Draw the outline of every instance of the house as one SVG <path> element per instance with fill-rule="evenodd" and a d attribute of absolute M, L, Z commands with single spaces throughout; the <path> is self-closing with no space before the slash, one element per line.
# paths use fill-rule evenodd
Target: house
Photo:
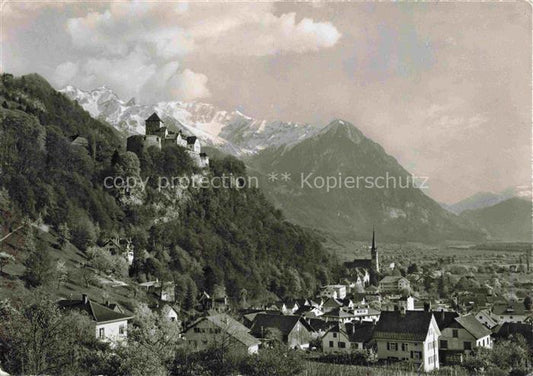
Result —
<path fill-rule="evenodd" d="M 188 345 L 195 351 L 200 351 L 214 346 L 219 348 L 224 347 L 236 352 L 248 354 L 253 354 L 258 352 L 260 341 L 251 335 L 248 328 L 225 313 L 223 313 L 199 318 L 182 333 Z"/>
<path fill-rule="evenodd" d="M 320 295 L 321 297 L 339 299 L 343 299 L 345 298 L 347 294 L 347 290 L 346 285 L 338 284 L 334 285 L 327 285 L 322 288 Z"/>
<path fill-rule="evenodd" d="M 410 311 L 415 310 L 414 298 L 411 296 L 406 297 L 402 296 L 392 296 L 394 297 L 389 297 L 386 301 L 382 302 L 381 306 L 381 310 L 386 311 Z"/>
<path fill-rule="evenodd" d="M 139 282 L 139 286 L 144 288 L 149 292 L 154 294 L 159 300 L 167 302 L 171 302 L 175 301 L 175 286 L 174 282 L 170 281 L 162 282 L 156 279 L 155 281 L 151 281 L 140 283 Z"/>
<path fill-rule="evenodd" d="M 94 324 L 96 338 L 106 342 L 117 342 L 124 341 L 127 337 L 127 332 L 128 320 L 132 319 L 133 315 L 117 312 L 105 306 L 95 302 L 89 299 L 88 295 L 83 294 L 80 300 L 61 300 L 57 302 L 60 309 L 65 310 L 74 310 L 87 313 Z"/>
<path fill-rule="evenodd" d="M 441 333 L 432 312 L 424 311 L 386 311 L 381 313 L 380 318 L 376 325 L 372 337 L 376 344 L 377 350 L 377 356 L 379 360 L 397 361 L 406 360 L 419 364 L 424 371 L 428 372 L 439 368 L 438 339 Z"/>
<path fill-rule="evenodd" d="M 128 263 L 128 265 L 132 265 L 134 260 L 134 249 L 130 238 L 117 238 L 113 237 L 105 241 L 101 247 L 113 255 L 121 255 L 125 258 Z"/>
<path fill-rule="evenodd" d="M 320 316 L 324 313 L 323 312 L 322 310 L 316 307 L 312 306 L 303 305 L 298 308 L 294 313 L 294 315 L 302 316 L 308 318 L 312 318 Z"/>
<path fill-rule="evenodd" d="M 251 329 L 251 334 L 265 342 L 277 340 L 285 344 L 291 349 L 298 348 L 302 349 L 309 347 L 309 343 L 312 338 L 312 328 L 302 317 L 291 315 L 283 315 L 257 314 L 253 321 Z"/>
<path fill-rule="evenodd" d="M 348 353 L 354 350 L 361 350 L 368 347 L 371 342 L 374 325 L 370 324 L 355 325 L 351 324 L 341 324 L 339 323 L 329 329 L 322 338 L 322 349 L 324 353 Z"/>
<path fill-rule="evenodd" d="M 157 312 L 167 319 L 168 321 L 173 322 L 180 323 L 178 311 L 173 307 L 167 304 L 162 304 L 164 305 L 157 306 L 155 309 L 156 313 Z"/>
<path fill-rule="evenodd" d="M 483 309 L 478 312 L 475 316 L 477 320 L 489 329 L 491 330 L 498 325 L 497 321 L 493 319 L 489 311 L 485 309 Z"/>
<path fill-rule="evenodd" d="M 528 311 L 522 301 L 514 301 L 510 302 L 498 302 L 494 304 L 491 310 L 491 317 L 496 321 L 501 324 L 508 322 L 518 323 L 522 323 L 526 322 L 527 318 L 533 315 L 533 311 Z"/>
<path fill-rule="evenodd" d="M 338 324 L 337 323 L 333 321 L 327 321 L 320 318 L 305 318 L 306 322 L 308 323 L 312 330 L 311 335 L 314 339 L 318 338 L 322 338 L 329 329 L 334 326 Z"/>
<path fill-rule="evenodd" d="M 333 321 L 342 323 L 346 323 L 351 321 L 355 319 L 355 314 L 351 311 L 342 307 L 338 307 L 331 310 L 323 314 L 321 317 L 322 318 L 327 321 Z"/>
<path fill-rule="evenodd" d="M 409 280 L 403 277 L 399 276 L 385 276 L 379 283 L 379 289 L 381 293 L 394 294 L 400 294 L 406 289 L 410 289 L 410 284 Z"/>
<path fill-rule="evenodd" d="M 187 149 L 188 149 L 198 154 L 200 154 L 201 150 L 201 147 L 199 139 L 195 136 L 190 136 L 186 138 L 187 145 Z"/>
<path fill-rule="evenodd" d="M 354 322 L 362 322 L 360 323 L 367 322 L 376 323 L 379 319 L 380 315 L 380 311 L 378 311 L 366 305 L 360 305 L 353 308 L 354 320 Z"/>
<path fill-rule="evenodd" d="M 458 364 L 462 362 L 464 355 L 479 347 L 492 348 L 491 331 L 478 321 L 475 316 L 471 315 L 460 316 L 454 312 L 448 312 L 443 311 L 439 312 L 433 312 L 442 335 L 439 340 L 439 353 L 441 362 L 447 364 Z"/>
<path fill-rule="evenodd" d="M 296 301 L 278 301 L 268 306 L 267 309 L 272 310 L 277 310 L 280 312 L 285 315 L 291 315 L 299 309 L 299 307 Z"/>
<path fill-rule="evenodd" d="M 338 299 L 332 297 L 327 299 L 326 299 L 322 305 L 322 310 L 325 312 L 331 311 L 333 309 L 339 308 L 344 306 L 344 303 Z"/>

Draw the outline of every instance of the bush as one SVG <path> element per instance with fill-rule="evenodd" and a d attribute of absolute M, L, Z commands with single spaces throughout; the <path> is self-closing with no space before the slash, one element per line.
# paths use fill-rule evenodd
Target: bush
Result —
<path fill-rule="evenodd" d="M 270 349 L 263 349 L 257 354 L 247 357 L 242 363 L 240 369 L 243 375 L 248 376 L 294 376 L 300 374 L 303 370 L 303 362 L 300 356 L 294 351 L 285 351 L 282 347 Z"/>

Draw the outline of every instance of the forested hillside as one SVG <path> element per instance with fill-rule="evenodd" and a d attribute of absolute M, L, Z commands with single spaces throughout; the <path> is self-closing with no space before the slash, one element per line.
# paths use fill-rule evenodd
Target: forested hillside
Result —
<path fill-rule="evenodd" d="M 263 300 L 273 296 L 295 296 L 304 290 L 309 293 L 320 283 L 327 283 L 334 267 L 318 238 L 307 230 L 286 221 L 282 213 L 274 208 L 257 188 L 227 189 L 208 187 L 159 190 L 155 183 L 160 176 L 210 177 L 227 175 L 246 176 L 244 164 L 235 158 L 212 159 L 209 171 L 199 171 L 184 150 L 178 147 L 166 147 L 162 151 L 152 148 L 140 157 L 124 150 L 124 142 L 110 127 L 94 119 L 76 103 L 57 92 L 39 75 L 29 75 L 18 78 L 4 73 L 0 88 L 0 168 L 0 188 L 2 192 L 2 231 L 0 238 L 18 226 L 22 218 L 39 219 L 50 227 L 52 232 L 86 254 L 113 236 L 131 238 L 135 251 L 135 260 L 129 271 L 130 278 L 138 282 L 156 279 L 175 282 L 179 301 L 186 306 L 192 304 L 197 292 L 204 289 L 212 293 L 217 287 L 225 287 L 228 295 L 237 299 L 245 296 L 250 300 Z M 103 183 L 107 176 L 135 177 L 150 181 L 145 190 L 138 186 L 130 190 L 118 188 L 106 189 Z M 78 135 L 88 139 L 88 146 L 71 143 Z"/>

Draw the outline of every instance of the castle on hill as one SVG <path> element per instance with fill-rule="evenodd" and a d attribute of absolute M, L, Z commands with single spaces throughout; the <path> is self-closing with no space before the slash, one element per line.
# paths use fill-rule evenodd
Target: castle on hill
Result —
<path fill-rule="evenodd" d="M 159 149 L 169 145 L 175 145 L 186 148 L 193 161 L 201 168 L 205 168 L 209 166 L 209 159 L 206 153 L 202 153 L 200 140 L 195 136 L 187 136 L 183 134 L 181 130 L 174 132 L 168 129 L 155 111 L 152 115 L 145 120 L 145 135 L 134 135 L 127 138 L 127 150 L 137 154 L 141 154 L 150 147 L 155 147 Z"/>

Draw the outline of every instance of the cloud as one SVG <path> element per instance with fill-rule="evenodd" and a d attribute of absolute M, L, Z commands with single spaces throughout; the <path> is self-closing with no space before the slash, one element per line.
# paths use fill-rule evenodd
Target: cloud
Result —
<path fill-rule="evenodd" d="M 264 56 L 282 53 L 302 53 L 318 51 L 323 48 L 329 48 L 335 45 L 341 37 L 340 33 L 330 22 L 318 22 L 305 17 L 298 22 L 294 12 L 282 14 L 277 16 L 272 13 L 272 4 L 267 4 L 263 6 L 254 6 L 246 5 L 226 10 L 207 18 L 206 22 L 194 24 L 188 30 L 196 45 L 207 53 L 252 56 Z"/>
<path fill-rule="evenodd" d="M 293 12 L 276 15 L 273 3 L 216 4 L 154 3 L 134 1 L 129 3 L 117 2 L 106 5 L 100 4 L 91 10 L 66 20 L 65 29 L 73 46 L 81 56 L 78 61 L 61 62 L 55 70 L 54 81 L 59 87 L 69 83 L 77 84 L 86 88 L 97 85 L 109 85 L 122 96 L 135 96 L 143 102 L 167 99 L 194 100 L 210 96 L 207 75 L 182 66 L 185 56 L 194 54 L 208 58 L 221 55 L 230 55 L 256 57 L 280 54 L 313 52 L 334 46 L 342 35 L 330 22 L 320 22 L 307 18 L 297 19 L 297 15 Z"/>
<path fill-rule="evenodd" d="M 262 56 L 280 53 L 300 53 L 316 51 L 334 46 L 342 35 L 330 22 L 319 22 L 306 18 L 297 21 L 295 12 L 285 13 L 278 16 L 273 13 L 273 5 L 269 3 L 261 4 L 197 4 L 186 8 L 181 4 L 129 3 L 114 3 L 103 12 L 91 12 L 82 17 L 70 18 L 67 23 L 67 30 L 75 46 L 118 55 L 125 54 L 134 47 L 141 47 L 163 58 L 179 57 L 194 51 L 209 54 L 226 54 L 252 56 Z"/>
<path fill-rule="evenodd" d="M 188 101 L 209 97 L 211 94 L 207 86 L 208 79 L 206 75 L 188 69 L 180 70 L 180 64 L 176 61 L 171 61 L 164 64 L 158 64 L 152 61 L 151 57 L 140 50 L 136 50 L 123 57 L 90 58 L 80 64 L 69 62 L 62 63 L 56 69 L 53 80 L 56 85 L 61 86 L 71 84 L 85 88 L 91 88 L 106 85 L 114 89 L 122 97 L 135 97 L 142 102 L 151 103 L 168 99 Z"/>
<path fill-rule="evenodd" d="M 72 81 L 78 72 L 79 68 L 78 64 L 68 61 L 58 65 L 54 73 L 52 78 L 53 82 L 60 86 L 64 86 Z"/>
<path fill-rule="evenodd" d="M 195 99 L 208 97 L 211 95 L 207 87 L 207 83 L 208 79 L 206 75 L 194 72 L 189 69 L 185 69 L 184 71 L 176 75 L 172 76 L 169 82 L 172 94 L 179 98 L 181 98 L 186 101 Z"/>

